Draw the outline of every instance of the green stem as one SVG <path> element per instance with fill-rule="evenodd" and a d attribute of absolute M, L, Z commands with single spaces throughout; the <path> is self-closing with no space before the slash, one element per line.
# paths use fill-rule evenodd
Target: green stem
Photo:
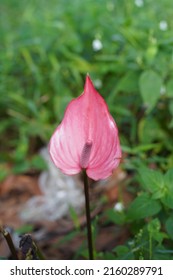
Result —
<path fill-rule="evenodd" d="M 18 260 L 18 257 L 16 252 L 15 247 L 12 240 L 10 233 L 2 227 L 0 227 L 0 231 L 3 235 L 6 240 L 6 241 L 11 252 L 12 256 L 14 260 Z"/>
<path fill-rule="evenodd" d="M 45 257 L 40 249 L 35 242 L 33 242 L 36 249 L 37 257 L 38 255 L 39 260 L 45 260 Z"/>
<path fill-rule="evenodd" d="M 87 225 L 87 233 L 88 243 L 89 259 L 92 260 L 94 259 L 93 254 L 93 247 L 92 236 L 91 223 L 90 210 L 89 195 L 89 191 L 88 178 L 86 173 L 84 170 L 83 174 L 84 178 L 84 184 L 85 200 L 86 215 Z"/>

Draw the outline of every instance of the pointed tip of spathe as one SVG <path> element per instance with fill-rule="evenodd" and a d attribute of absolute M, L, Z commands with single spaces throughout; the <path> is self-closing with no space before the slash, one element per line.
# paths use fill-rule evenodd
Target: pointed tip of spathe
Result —
<path fill-rule="evenodd" d="M 89 81 L 91 81 L 91 79 L 89 73 L 87 73 L 86 76 L 85 84 L 86 83 Z"/>
<path fill-rule="evenodd" d="M 89 73 L 87 73 L 85 83 L 84 89 L 84 93 L 91 93 L 93 91 L 94 87 L 93 83 L 90 77 Z"/>
<path fill-rule="evenodd" d="M 93 83 L 90 77 L 89 73 L 87 73 L 85 82 L 85 86 L 90 85 L 92 85 L 94 88 Z"/>

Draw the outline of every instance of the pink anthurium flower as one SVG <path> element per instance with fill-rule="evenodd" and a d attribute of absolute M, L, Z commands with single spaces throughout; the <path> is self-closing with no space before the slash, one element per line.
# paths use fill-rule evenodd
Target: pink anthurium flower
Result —
<path fill-rule="evenodd" d="M 114 120 L 110 114 L 107 105 L 102 97 L 95 89 L 88 75 L 87 75 L 83 94 L 82 94 L 77 98 L 71 101 L 67 107 L 64 117 L 61 123 L 57 128 L 51 138 L 49 145 L 49 149 L 50 155 L 55 165 L 64 173 L 70 175 L 76 174 L 85 169 L 88 176 L 89 177 L 95 180 L 104 179 L 110 176 L 112 172 L 119 164 L 121 157 L 121 151 L 118 134 L 118 130 Z"/>

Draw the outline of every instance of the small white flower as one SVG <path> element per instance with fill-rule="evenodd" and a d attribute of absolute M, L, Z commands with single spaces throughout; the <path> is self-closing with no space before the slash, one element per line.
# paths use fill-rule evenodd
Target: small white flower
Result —
<path fill-rule="evenodd" d="M 163 85 L 160 89 L 160 95 L 164 95 L 166 93 L 166 89 Z"/>
<path fill-rule="evenodd" d="M 165 31 L 168 29 L 168 25 L 166 21 L 162 20 L 161 22 L 160 20 L 159 26 L 160 30 Z"/>
<path fill-rule="evenodd" d="M 135 5 L 138 7 L 142 7 L 144 5 L 144 1 L 142 0 L 135 0 Z"/>
<path fill-rule="evenodd" d="M 117 202 L 114 206 L 114 210 L 118 212 L 122 212 L 124 210 L 124 206 L 121 202 Z"/>
<path fill-rule="evenodd" d="M 97 89 L 100 89 L 102 86 L 102 81 L 100 79 L 96 79 L 95 81 L 94 79 L 94 84 Z"/>
<path fill-rule="evenodd" d="M 102 42 L 98 39 L 94 39 L 92 43 L 92 46 L 94 51 L 98 51 L 102 49 L 103 47 Z"/>
<path fill-rule="evenodd" d="M 130 240 L 129 242 L 128 240 L 128 245 L 131 246 L 133 246 L 135 244 L 134 240 Z"/>

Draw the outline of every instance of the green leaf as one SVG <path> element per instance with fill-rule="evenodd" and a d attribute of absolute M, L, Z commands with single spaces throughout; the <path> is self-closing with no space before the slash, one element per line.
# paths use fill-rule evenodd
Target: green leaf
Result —
<path fill-rule="evenodd" d="M 169 188 L 172 192 L 173 190 L 173 168 L 169 169 L 166 173 L 165 176 L 164 180 L 165 178 L 165 183 Z"/>
<path fill-rule="evenodd" d="M 173 100 L 170 100 L 169 105 L 169 110 L 171 115 L 173 116 Z"/>
<path fill-rule="evenodd" d="M 161 225 L 159 219 L 155 218 L 157 219 L 153 219 L 147 226 L 148 231 L 151 237 L 159 243 L 161 244 L 163 240 L 163 239 L 167 238 L 167 234 L 165 232 L 161 232 L 160 229 L 161 229 Z"/>
<path fill-rule="evenodd" d="M 166 221 L 165 228 L 166 226 L 166 230 L 169 235 L 171 238 L 172 240 L 173 238 L 173 216 L 170 216 Z"/>
<path fill-rule="evenodd" d="M 124 212 L 118 212 L 113 209 L 108 209 L 106 212 L 107 219 L 112 222 L 116 224 L 122 225 L 123 223 L 124 225 L 125 220 L 125 216 Z"/>
<path fill-rule="evenodd" d="M 75 210 L 71 205 L 69 208 L 70 215 L 72 220 L 74 224 L 76 229 L 79 229 L 80 227 L 80 223 L 79 218 L 76 211 Z"/>
<path fill-rule="evenodd" d="M 173 169 L 169 169 L 165 175 L 164 179 L 165 183 L 164 188 L 164 195 L 161 200 L 165 206 L 169 207 L 169 208 L 173 209 Z"/>
<path fill-rule="evenodd" d="M 138 89 L 138 82 L 137 84 L 138 79 L 138 75 L 134 72 L 127 72 L 127 74 L 121 78 L 119 82 L 118 83 L 116 90 L 119 91 L 130 93 L 132 92 L 136 92 Z"/>
<path fill-rule="evenodd" d="M 169 80 L 166 86 L 166 93 L 168 97 L 173 97 L 173 79 L 172 79 L 170 80 Z"/>
<path fill-rule="evenodd" d="M 167 207 L 171 209 L 173 209 L 173 195 L 171 194 L 170 196 L 167 192 L 164 197 L 164 198 L 161 199 L 162 203 Z"/>
<path fill-rule="evenodd" d="M 36 155 L 32 157 L 31 162 L 31 167 L 34 168 L 38 169 L 39 170 L 45 170 L 47 169 L 47 165 L 44 159 L 39 155 Z"/>
<path fill-rule="evenodd" d="M 128 219 L 131 220 L 137 220 L 152 216 L 156 214 L 160 211 L 161 207 L 160 203 L 152 198 L 149 194 L 145 193 L 142 193 L 133 201 L 129 207 L 127 214 Z"/>
<path fill-rule="evenodd" d="M 55 247 L 59 247 L 59 245 L 66 244 L 74 239 L 79 233 L 79 232 L 75 230 L 73 231 L 72 231 L 62 237 L 58 242 L 54 244 Z"/>
<path fill-rule="evenodd" d="M 0 164 L 0 183 L 2 181 L 8 176 L 9 172 L 9 171 L 6 165 L 4 164 Z"/>
<path fill-rule="evenodd" d="M 165 136 L 165 135 L 159 124 L 156 119 L 149 117 L 147 118 L 142 118 L 140 122 L 139 123 L 138 130 L 138 134 L 140 142 L 145 143 L 152 143 L 155 141 L 161 140 L 166 137 Z"/>
<path fill-rule="evenodd" d="M 156 198 L 155 199 L 162 197 L 164 194 L 164 177 L 162 173 L 158 171 L 151 169 L 149 169 L 145 167 L 141 167 L 138 171 L 140 176 L 140 181 L 142 184 L 145 190 L 146 190 L 153 194 L 152 198 Z"/>
<path fill-rule="evenodd" d="M 116 252 L 117 256 L 117 259 L 121 260 L 125 259 L 124 260 L 132 259 L 130 260 L 134 259 L 134 255 L 131 249 L 130 251 L 128 247 L 123 245 L 120 245 L 118 246 L 112 251 Z"/>
<path fill-rule="evenodd" d="M 100 256 L 102 258 L 100 259 L 109 260 L 115 260 L 115 254 L 114 254 L 110 252 L 105 252 L 103 255 L 103 253 L 96 256 Z"/>
<path fill-rule="evenodd" d="M 172 193 L 167 189 L 165 192 L 164 198 L 163 196 L 161 200 L 164 205 L 171 209 L 173 209 L 173 193 Z"/>
<path fill-rule="evenodd" d="M 143 72 L 140 77 L 139 82 L 140 91 L 144 102 L 146 106 L 147 106 L 149 111 L 155 106 L 160 96 L 160 92 L 162 84 L 162 80 L 159 74 L 151 70 L 147 70 Z"/>
<path fill-rule="evenodd" d="M 34 226 L 30 224 L 25 224 L 15 230 L 17 234 L 18 233 L 20 235 L 31 232 L 34 230 Z"/>
<path fill-rule="evenodd" d="M 30 164 L 28 160 L 26 160 L 24 161 L 16 162 L 15 166 L 12 168 L 12 171 L 16 174 L 23 173 L 27 172 L 30 168 Z"/>

